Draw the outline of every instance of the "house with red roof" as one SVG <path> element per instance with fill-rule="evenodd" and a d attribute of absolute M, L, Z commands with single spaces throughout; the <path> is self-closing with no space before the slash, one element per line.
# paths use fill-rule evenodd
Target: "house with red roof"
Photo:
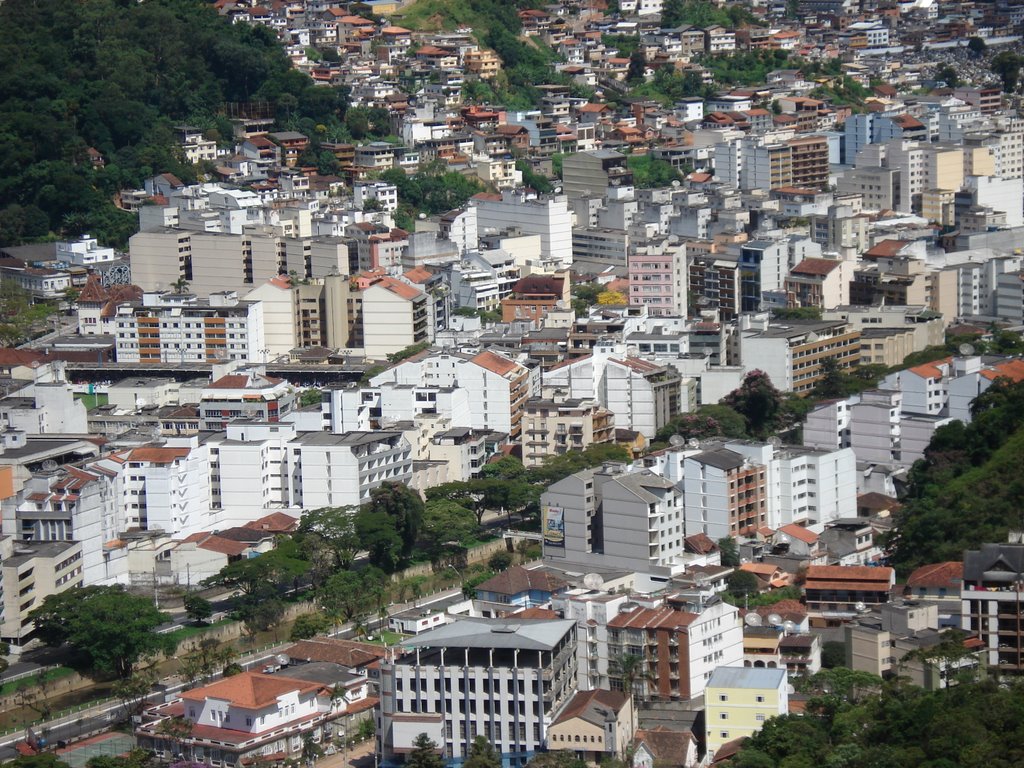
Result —
<path fill-rule="evenodd" d="M 136 733 L 139 745 L 165 759 L 182 758 L 195 762 L 211 759 L 222 765 L 241 766 L 260 761 L 278 763 L 301 756 L 308 738 L 320 743 L 331 734 L 333 721 L 373 706 L 377 702 L 369 698 L 366 676 L 353 674 L 340 665 L 327 663 L 291 665 L 275 674 L 249 671 L 182 692 L 179 700 L 153 707 L 146 711 Z M 187 725 L 179 735 L 170 735 L 165 725 L 173 718 L 182 718 Z"/>
<path fill-rule="evenodd" d="M 389 276 L 383 276 L 361 292 L 363 319 L 363 346 L 367 357 L 378 359 L 432 339 L 434 329 L 429 321 L 429 297 L 418 287 Z"/>

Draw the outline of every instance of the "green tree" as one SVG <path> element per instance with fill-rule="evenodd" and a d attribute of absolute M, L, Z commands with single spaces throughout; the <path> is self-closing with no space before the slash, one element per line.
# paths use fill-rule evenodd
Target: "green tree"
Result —
<path fill-rule="evenodd" d="M 322 400 L 322 390 L 315 388 L 311 388 L 303 391 L 299 398 L 299 405 L 302 407 L 306 407 L 320 404 Z"/>
<path fill-rule="evenodd" d="M 306 613 L 298 616 L 292 626 L 290 638 L 293 641 L 311 638 L 324 632 L 329 628 L 331 623 L 325 615 L 320 613 Z"/>
<path fill-rule="evenodd" d="M 423 519 L 423 535 L 428 551 L 437 552 L 447 543 L 452 542 L 461 545 L 469 543 L 479 531 L 479 525 L 474 512 L 452 500 L 439 499 L 426 503 Z"/>
<path fill-rule="evenodd" d="M 499 550 L 492 555 L 488 560 L 487 565 L 488 569 L 494 572 L 500 572 L 508 569 L 513 564 L 513 557 L 511 553 L 505 550 Z"/>
<path fill-rule="evenodd" d="M 154 633 L 155 628 L 167 621 L 167 616 L 158 610 L 150 599 L 132 595 L 119 586 L 87 586 L 48 596 L 30 615 L 38 635 L 46 644 L 56 647 L 66 643 L 84 657 L 90 669 L 127 678 L 132 674 L 135 664 L 144 658 L 173 651 L 175 641 L 167 635 Z"/>
<path fill-rule="evenodd" d="M 225 566 L 217 575 L 206 580 L 205 584 L 240 590 L 246 597 L 255 598 L 268 593 L 274 593 L 293 583 L 309 571 L 310 563 L 301 557 L 297 543 L 291 539 L 280 539 L 275 549 L 255 557 L 238 560 Z"/>
<path fill-rule="evenodd" d="M 278 598 L 274 597 L 246 605 L 242 612 L 242 618 L 247 634 L 254 637 L 257 633 L 269 631 L 275 629 L 282 621 L 285 613 L 286 607 L 283 601 Z"/>
<path fill-rule="evenodd" d="M 386 514 L 394 521 L 396 531 L 401 539 L 401 555 L 406 558 L 411 555 L 423 523 L 424 503 L 418 493 L 407 486 L 397 483 L 385 483 L 371 491 L 371 499 L 369 506 L 372 510 Z"/>
<path fill-rule="evenodd" d="M 295 536 L 302 550 L 308 554 L 322 548 L 330 554 L 330 565 L 332 569 L 347 569 L 351 566 L 360 548 L 360 542 L 355 525 L 355 516 L 359 508 L 352 506 L 345 507 L 327 507 L 307 512 L 303 515 Z"/>
<path fill-rule="evenodd" d="M 154 675 L 145 674 L 134 674 L 129 677 L 116 681 L 111 691 L 113 695 L 121 701 L 126 719 L 140 714 L 146 705 L 146 700 L 156 680 Z"/>
<path fill-rule="evenodd" d="M 626 77 L 627 82 L 634 83 L 643 81 L 646 73 L 647 63 L 643 53 L 639 50 L 634 50 L 629 55 L 629 64 Z"/>
<path fill-rule="evenodd" d="M 477 735 L 470 746 L 468 758 L 462 763 L 467 768 L 501 768 L 502 764 L 500 757 L 495 751 L 493 747 L 486 737 L 482 735 Z"/>
<path fill-rule="evenodd" d="M 343 623 L 364 617 L 372 613 L 377 608 L 377 594 L 388 578 L 379 568 L 369 567 L 359 571 L 341 571 L 332 575 L 319 591 L 317 599 L 325 614 L 337 623 Z"/>
<path fill-rule="evenodd" d="M 636 733 L 636 718 L 637 700 L 645 700 L 648 678 L 646 661 L 641 655 L 626 653 L 613 657 L 610 661 L 610 670 L 615 677 L 621 681 L 623 691 L 634 698 L 634 706 L 630 708 L 631 716 L 630 733 Z"/>
<path fill-rule="evenodd" d="M 741 600 L 745 597 L 755 595 L 759 592 L 758 583 L 756 576 L 748 571 L 736 570 L 726 578 L 727 590 L 733 597 Z"/>
<path fill-rule="evenodd" d="M 184 606 L 186 614 L 191 621 L 196 624 L 202 624 L 208 621 L 213 613 L 213 607 L 209 600 L 207 600 L 197 593 L 191 592 L 184 596 Z"/>
<path fill-rule="evenodd" d="M 773 434 L 781 425 L 785 416 L 782 394 L 775 388 L 767 374 L 759 370 L 754 370 L 746 374 L 739 388 L 728 394 L 722 402 L 744 417 L 749 432 L 752 436 L 763 438 Z"/>
<path fill-rule="evenodd" d="M 822 668 L 829 669 L 846 666 L 846 647 L 844 642 L 840 641 L 825 641 L 822 646 L 821 658 Z"/>
<path fill-rule="evenodd" d="M 974 35 L 973 37 L 969 38 L 967 48 L 974 56 L 982 56 L 987 50 L 987 45 L 983 39 Z"/>
<path fill-rule="evenodd" d="M 387 573 L 392 573 L 397 569 L 402 558 L 402 539 L 398 532 L 396 520 L 385 512 L 368 506 L 359 510 L 355 517 L 355 528 L 360 541 L 368 553 L 370 563 Z"/>
<path fill-rule="evenodd" d="M 444 768 L 445 763 L 442 758 L 437 744 L 428 737 L 426 733 L 422 733 L 413 741 L 413 749 L 406 758 L 405 763 L 406 768 Z"/>
<path fill-rule="evenodd" d="M 731 567 L 738 567 L 740 563 L 739 551 L 735 540 L 729 535 L 718 540 L 717 544 L 719 548 L 722 566 Z"/>

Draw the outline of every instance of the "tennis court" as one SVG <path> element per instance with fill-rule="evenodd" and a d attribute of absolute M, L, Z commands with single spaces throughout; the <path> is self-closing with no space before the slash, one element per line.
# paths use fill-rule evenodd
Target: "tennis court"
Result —
<path fill-rule="evenodd" d="M 73 768 L 83 768 L 89 759 L 96 756 L 115 756 L 124 754 L 135 748 L 135 741 L 132 736 L 122 733 L 106 733 L 72 744 L 65 748 L 57 750 L 60 759 L 68 764 Z"/>

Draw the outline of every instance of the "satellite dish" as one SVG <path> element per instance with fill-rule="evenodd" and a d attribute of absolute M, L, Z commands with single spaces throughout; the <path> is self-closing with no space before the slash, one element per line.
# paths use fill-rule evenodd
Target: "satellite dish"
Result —
<path fill-rule="evenodd" d="M 777 436 L 773 436 L 768 440 L 769 444 L 773 446 L 773 448 L 777 449 L 781 448 L 782 444 L 782 440 Z"/>
<path fill-rule="evenodd" d="M 52 471 L 57 470 L 59 466 L 57 462 L 51 459 L 47 459 L 42 464 L 42 469 L 45 471 Z"/>
<path fill-rule="evenodd" d="M 583 583 L 586 588 L 594 590 L 601 590 L 604 586 L 604 580 L 598 573 L 587 573 L 583 579 Z"/>
<path fill-rule="evenodd" d="M 685 444 L 686 440 L 682 436 L 678 434 L 674 434 L 670 436 L 669 441 L 670 445 L 674 447 L 679 447 Z"/>
<path fill-rule="evenodd" d="M 762 619 L 760 615 L 753 612 L 749 612 L 744 618 L 744 622 L 747 626 L 752 627 L 762 627 Z"/>
<path fill-rule="evenodd" d="M 772 613 L 768 615 L 767 620 L 772 626 L 780 626 L 783 624 L 783 620 L 781 616 L 777 613 Z"/>
<path fill-rule="evenodd" d="M 975 354 L 975 348 L 970 343 L 964 343 L 959 345 L 958 350 L 961 355 L 967 356 L 971 356 Z"/>
<path fill-rule="evenodd" d="M 855 610 L 859 612 L 864 612 L 868 609 L 865 603 L 860 601 L 855 604 Z"/>
<path fill-rule="evenodd" d="M 275 658 L 277 664 L 281 666 L 286 666 L 290 664 L 290 657 L 286 654 L 278 654 Z"/>
<path fill-rule="evenodd" d="M 694 449 L 698 449 L 700 446 L 699 440 L 694 438 L 690 438 L 687 442 L 688 447 Z"/>
<path fill-rule="evenodd" d="M 784 629 L 787 633 L 791 633 L 795 632 L 797 628 L 797 624 L 790 620 L 786 620 L 783 625 Z"/>
<path fill-rule="evenodd" d="M 135 401 L 136 408 L 140 409 L 145 407 L 147 403 L 146 402 L 145 398 L 141 397 L 137 397 Z"/>
<path fill-rule="evenodd" d="M 674 188 L 678 188 L 680 186 L 681 182 L 677 179 L 676 179 L 671 182 L 671 186 Z"/>

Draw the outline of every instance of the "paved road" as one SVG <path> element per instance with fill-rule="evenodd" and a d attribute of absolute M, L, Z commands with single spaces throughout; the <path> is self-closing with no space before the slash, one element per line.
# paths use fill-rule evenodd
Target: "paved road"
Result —
<path fill-rule="evenodd" d="M 119 702 L 106 702 L 75 713 L 31 726 L 37 737 L 45 738 L 50 745 L 60 741 L 74 741 L 108 729 L 124 719 L 123 705 Z M 292 643 L 288 641 L 256 653 L 240 657 L 238 662 L 245 670 L 260 669 L 265 666 Z M 450 589 L 421 598 L 416 601 L 389 606 L 389 613 L 393 614 L 415 607 L 422 607 L 455 597 L 461 593 L 461 589 Z M 166 696 L 175 694 L 185 689 L 185 683 L 173 676 L 160 681 L 162 688 L 149 695 L 147 703 L 154 704 L 164 701 Z M 26 732 L 21 731 L 0 737 L 0 762 L 17 757 L 14 745 L 26 738 Z M 334 636 L 350 640 L 354 637 L 353 624 L 342 625 Z M 367 623 L 367 629 L 379 629 L 382 622 L 378 619 Z M 213 681 L 220 677 L 219 673 L 212 676 Z"/>

